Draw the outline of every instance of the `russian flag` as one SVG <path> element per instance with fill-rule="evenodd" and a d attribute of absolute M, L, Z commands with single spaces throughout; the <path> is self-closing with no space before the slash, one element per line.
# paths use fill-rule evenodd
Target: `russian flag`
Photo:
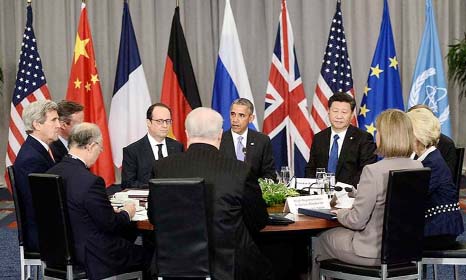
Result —
<path fill-rule="evenodd" d="M 247 74 L 236 26 L 229 0 L 226 0 L 219 52 L 217 62 L 213 89 L 212 108 L 220 113 L 224 119 L 223 126 L 224 130 L 230 129 L 230 107 L 232 102 L 240 97 L 249 99 L 255 107 Z M 248 126 L 253 129 L 258 130 L 257 118 Z"/>
<path fill-rule="evenodd" d="M 127 2 L 125 0 L 123 10 L 122 27 L 117 68 L 109 118 L 109 130 L 112 147 L 112 152 L 114 164 L 119 168 L 121 167 L 123 158 L 122 149 L 142 137 L 147 133 L 146 118 L 146 110 L 151 104 L 151 100 L 143 68 L 139 53 L 136 39 Z"/>

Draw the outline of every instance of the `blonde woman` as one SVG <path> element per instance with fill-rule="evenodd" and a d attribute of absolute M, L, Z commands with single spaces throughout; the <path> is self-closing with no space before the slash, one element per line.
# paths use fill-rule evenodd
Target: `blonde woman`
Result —
<path fill-rule="evenodd" d="M 407 114 L 411 120 L 415 137 L 414 151 L 424 166 L 432 168 L 425 214 L 424 247 L 427 249 L 447 249 L 455 244 L 456 237 L 464 231 L 464 229 L 458 201 L 458 190 L 453 182 L 451 172 L 440 152 L 436 147 L 440 134 L 440 121 L 434 116 L 432 112 L 424 108 L 420 108 L 409 111 Z"/>
<path fill-rule="evenodd" d="M 411 123 L 405 112 L 398 110 L 386 110 L 379 115 L 376 122 L 377 134 L 376 133 L 377 154 L 385 158 L 381 161 L 365 166 L 362 172 L 353 206 L 351 209 L 340 209 L 336 211 L 338 220 L 343 226 L 329 230 L 320 235 L 315 243 L 315 256 L 312 275 L 314 279 L 319 279 L 319 261 L 335 258 L 348 263 L 371 266 L 380 264 L 384 211 L 389 172 L 390 170 L 419 168 L 423 167 L 421 163 L 410 158 L 413 148 L 414 137 Z"/>

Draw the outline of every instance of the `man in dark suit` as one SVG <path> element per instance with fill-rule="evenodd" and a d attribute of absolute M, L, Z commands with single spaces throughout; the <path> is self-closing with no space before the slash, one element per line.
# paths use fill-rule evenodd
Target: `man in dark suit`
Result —
<path fill-rule="evenodd" d="M 148 188 L 148 182 L 151 177 L 151 173 L 156 161 L 163 157 L 178 153 L 183 152 L 183 145 L 177 141 L 167 137 L 172 123 L 171 109 L 163 103 L 156 103 L 149 107 L 146 114 L 146 122 L 148 129 L 148 134 L 139 140 L 131 144 L 123 149 L 122 175 L 122 181 L 121 185 L 122 189 L 129 188 Z"/>
<path fill-rule="evenodd" d="M 373 140 L 373 136 L 367 132 L 350 125 L 351 120 L 355 106 L 355 101 L 351 96 L 345 93 L 336 93 L 330 97 L 328 102 L 329 112 L 330 127 L 316 134 L 314 137 L 310 153 L 310 158 L 305 169 L 305 176 L 315 178 L 317 168 L 325 168 L 327 172 L 335 173 L 336 181 L 352 185 L 357 186 L 363 167 L 368 164 L 374 163 L 378 160 L 375 152 L 376 146 Z"/>
<path fill-rule="evenodd" d="M 454 179 L 455 179 L 456 170 L 455 170 L 457 158 L 456 151 L 456 147 L 454 141 L 449 137 L 441 133 L 440 132 L 440 137 L 438 142 L 436 146 L 437 148 L 440 152 L 443 158 L 446 162 L 451 172 Z M 430 107 L 424 104 L 417 104 L 408 109 L 408 113 L 409 112 L 415 109 L 422 108 L 429 110 L 431 113 L 435 115 Z M 413 158 L 417 159 L 417 155 Z"/>
<path fill-rule="evenodd" d="M 254 120 L 254 106 L 247 98 L 239 98 L 232 103 L 230 110 L 230 117 L 231 129 L 224 132 L 222 136 L 222 140 L 220 146 L 220 151 L 228 157 L 240 160 L 246 162 L 251 168 L 254 175 L 258 178 L 268 178 L 276 180 L 275 166 L 271 142 L 268 136 L 256 131 L 248 129 L 248 125 Z"/>
<path fill-rule="evenodd" d="M 131 219 L 135 214 L 136 209 L 134 203 L 126 203 L 122 209 L 114 210 L 106 194 L 105 183 L 102 178 L 91 173 L 88 168 L 94 164 L 103 148 L 101 133 L 97 125 L 89 123 L 82 123 L 77 125 L 72 129 L 69 139 L 70 153 L 46 173 L 59 175 L 63 178 L 70 221 L 72 232 L 75 255 L 77 263 L 84 267 L 89 279 L 100 279 L 123 273 L 146 268 L 150 262 L 151 252 L 122 237 L 129 228 Z"/>
<path fill-rule="evenodd" d="M 83 122 L 84 118 L 84 108 L 81 104 L 71 101 L 63 100 L 58 103 L 58 113 L 60 124 L 60 128 L 58 138 L 59 139 L 51 143 L 50 147 L 53 155 L 56 162 L 60 162 L 65 155 L 68 154 L 68 138 L 70 134 L 71 130 L 75 125 Z"/>
<path fill-rule="evenodd" d="M 39 248 L 37 225 L 35 219 L 35 214 L 33 210 L 32 199 L 29 185 L 28 176 L 31 173 L 44 173 L 55 164 L 50 152 L 49 145 L 58 138 L 58 131 L 60 126 L 57 111 L 57 104 L 49 100 L 39 100 L 28 105 L 24 110 L 22 116 L 26 132 L 28 135 L 21 147 L 14 163 L 14 169 L 16 180 L 16 186 L 18 195 L 22 202 L 23 210 L 25 217 L 25 227 L 23 230 L 25 246 L 30 250 L 38 252 Z"/>
<path fill-rule="evenodd" d="M 188 150 L 184 153 L 177 154 L 157 162 L 154 169 L 154 173 L 157 178 L 166 178 L 201 177 L 205 179 L 207 204 L 209 241 L 211 245 L 210 255 L 212 279 L 270 279 L 271 267 L 267 259 L 262 256 L 251 235 L 257 232 L 265 226 L 268 216 L 260 188 L 250 172 L 250 168 L 242 162 L 226 157 L 218 150 L 222 135 L 222 116 L 210 108 L 200 107 L 189 113 L 185 123 L 188 142 Z M 152 205 L 149 203 L 148 216 L 151 217 Z"/>

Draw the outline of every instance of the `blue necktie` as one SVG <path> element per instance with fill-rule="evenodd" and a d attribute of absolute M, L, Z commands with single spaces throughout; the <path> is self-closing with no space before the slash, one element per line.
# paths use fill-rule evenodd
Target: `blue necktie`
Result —
<path fill-rule="evenodd" d="M 333 173 L 337 172 L 336 171 L 338 160 L 338 141 L 339 137 L 338 135 L 334 135 L 334 139 L 330 154 L 328 163 L 327 172 Z"/>

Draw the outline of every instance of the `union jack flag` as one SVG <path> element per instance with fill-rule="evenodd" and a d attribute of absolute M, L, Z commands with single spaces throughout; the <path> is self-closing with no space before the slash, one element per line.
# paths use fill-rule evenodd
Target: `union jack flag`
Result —
<path fill-rule="evenodd" d="M 311 117 L 312 137 L 320 131 L 326 128 L 330 125 L 328 118 L 328 100 L 334 93 L 341 92 L 346 92 L 354 98 L 354 93 L 353 84 L 350 61 L 348 54 L 341 9 L 341 1 L 337 1 L 336 10 L 330 27 L 329 36 L 316 87 L 311 110 Z M 356 125 L 355 111 L 352 120 L 352 124 Z"/>
<path fill-rule="evenodd" d="M 50 96 L 42 66 L 32 25 L 33 18 L 31 5 L 27 5 L 27 20 L 23 38 L 19 61 L 18 70 L 16 78 L 16 82 L 11 104 L 8 141 L 6 157 L 6 167 L 13 164 L 19 151 L 21 146 L 27 137 L 22 119 L 22 115 L 23 109 L 36 100 L 46 99 L 50 99 Z M 5 172 L 5 179 L 8 183 L 7 177 Z"/>
<path fill-rule="evenodd" d="M 294 48 L 294 39 L 290 20 L 286 5 L 286 1 L 282 0 L 281 11 L 279 21 L 279 25 L 274 49 L 265 99 L 265 106 L 263 132 L 269 136 L 271 140 L 273 148 L 276 167 L 277 171 L 282 166 L 290 166 L 290 176 L 303 177 L 305 165 L 309 159 L 311 136 L 311 129 L 306 97 L 304 91 Z"/>

